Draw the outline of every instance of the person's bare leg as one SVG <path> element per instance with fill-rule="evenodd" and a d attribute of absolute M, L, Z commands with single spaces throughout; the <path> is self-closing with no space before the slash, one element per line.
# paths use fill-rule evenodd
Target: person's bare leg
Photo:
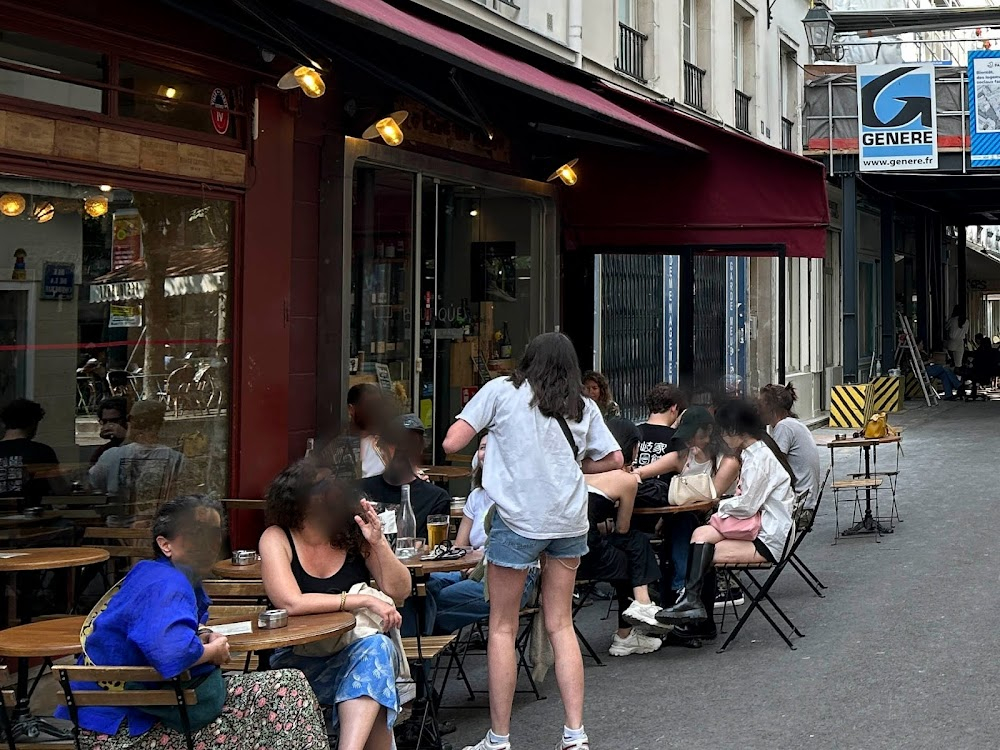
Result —
<path fill-rule="evenodd" d="M 391 750 L 392 746 L 392 733 L 387 724 L 387 713 L 385 707 L 381 707 L 371 731 L 367 742 L 364 746 L 364 750 Z"/>
<path fill-rule="evenodd" d="M 753 542 L 749 541 L 729 540 L 722 540 L 716 544 L 714 559 L 716 563 L 761 563 L 768 562 L 757 550 Z"/>
<path fill-rule="evenodd" d="M 553 648 L 557 681 L 564 705 L 565 725 L 572 729 L 583 726 L 584 678 L 583 664 L 578 640 L 573 626 L 572 611 L 572 601 L 579 558 L 565 559 L 547 558 L 543 569 L 541 596 L 545 627 Z"/>
<path fill-rule="evenodd" d="M 704 525 L 697 528 L 692 534 L 691 543 L 704 543 L 717 544 L 723 541 L 724 537 L 713 527 L 709 525 Z"/>
<path fill-rule="evenodd" d="M 339 746 L 340 750 L 365 750 L 374 725 L 380 714 L 384 709 L 379 703 L 368 697 L 360 697 L 336 704 L 337 708 L 340 727 L 340 737 Z M 385 720 L 383 715 L 383 726 Z"/>
<path fill-rule="evenodd" d="M 517 678 L 517 666 L 515 643 L 519 619 L 520 604 L 528 571 L 524 569 L 515 569 L 489 564 L 487 573 L 490 603 L 488 650 L 488 682 L 492 731 L 499 736 L 510 734 L 510 719 Z"/>
<path fill-rule="evenodd" d="M 642 585 L 640 586 L 633 587 L 633 597 L 635 601 L 641 604 L 648 604 L 652 602 L 648 591 L 648 585 Z"/>

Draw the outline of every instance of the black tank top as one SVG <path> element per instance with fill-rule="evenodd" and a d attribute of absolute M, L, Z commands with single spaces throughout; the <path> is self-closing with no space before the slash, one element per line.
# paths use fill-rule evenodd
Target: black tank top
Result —
<path fill-rule="evenodd" d="M 319 578 L 309 575 L 303 568 L 299 559 L 293 537 L 289 529 L 284 529 L 292 551 L 291 568 L 293 575 L 303 594 L 315 593 L 320 594 L 338 594 L 349 591 L 351 587 L 358 583 L 368 583 L 370 579 L 370 574 L 364 560 L 359 556 L 348 554 L 340 570 L 328 578 Z"/>

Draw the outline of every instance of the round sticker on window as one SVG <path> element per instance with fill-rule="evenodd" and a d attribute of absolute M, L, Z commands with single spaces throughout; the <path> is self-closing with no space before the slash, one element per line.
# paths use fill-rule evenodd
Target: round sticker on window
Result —
<path fill-rule="evenodd" d="M 212 107 L 211 114 L 213 127 L 218 134 L 223 135 L 228 133 L 230 122 L 230 116 L 228 99 L 224 91 L 220 88 L 215 88 L 212 93 L 210 102 Z"/>

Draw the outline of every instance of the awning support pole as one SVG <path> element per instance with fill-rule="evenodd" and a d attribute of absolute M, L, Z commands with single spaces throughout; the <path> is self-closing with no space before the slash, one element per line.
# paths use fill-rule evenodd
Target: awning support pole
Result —
<path fill-rule="evenodd" d="M 843 325 L 843 371 L 845 383 L 857 383 L 859 366 L 857 306 L 858 244 L 858 216 L 856 175 L 852 173 L 843 175 L 842 187 L 843 205 L 842 259 L 843 285 L 842 293 Z"/>

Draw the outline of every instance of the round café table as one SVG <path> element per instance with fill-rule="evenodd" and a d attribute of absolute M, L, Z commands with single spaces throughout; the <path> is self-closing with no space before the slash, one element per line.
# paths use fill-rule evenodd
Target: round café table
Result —
<path fill-rule="evenodd" d="M 234 580 L 258 580 L 262 577 L 260 560 L 248 565 L 234 565 L 231 560 L 221 560 L 212 567 L 212 574 L 220 578 Z"/>
<path fill-rule="evenodd" d="M 336 636 L 353 629 L 355 625 L 355 616 L 347 611 L 297 616 L 289 616 L 287 627 L 272 629 L 259 629 L 256 620 L 250 620 L 254 632 L 227 636 L 230 647 L 233 651 L 250 653 L 308 644 Z"/>
<path fill-rule="evenodd" d="M 89 566 L 106 562 L 110 556 L 107 550 L 91 547 L 52 547 L 48 548 L 31 548 L 12 550 L 0 550 L 0 576 L 22 573 L 30 574 L 36 582 L 41 571 Z M 28 684 L 28 656 L 19 656 L 16 692 L 17 701 L 12 714 L 12 731 L 15 737 L 24 736 L 33 739 L 43 732 L 59 739 L 69 739 L 70 735 L 39 718 L 30 716 L 30 692 Z M 31 625 L 33 616 L 32 605 L 33 597 L 29 591 L 27 595 L 18 597 L 21 627 Z M 46 654 L 34 654 L 35 658 Z M 53 620 L 52 623 L 60 623 L 60 620 Z M 77 626 L 77 648 L 79 630 Z"/>
<path fill-rule="evenodd" d="M 471 475 L 471 468 L 459 466 L 429 466 L 421 468 L 429 480 L 436 483 L 445 483 L 451 480 L 466 478 Z"/>
<path fill-rule="evenodd" d="M 699 512 L 713 510 L 718 504 L 720 500 L 709 500 L 705 500 L 680 506 L 673 506 L 637 507 L 633 509 L 633 516 L 638 515 L 652 515 L 659 516 L 689 512 Z"/>

